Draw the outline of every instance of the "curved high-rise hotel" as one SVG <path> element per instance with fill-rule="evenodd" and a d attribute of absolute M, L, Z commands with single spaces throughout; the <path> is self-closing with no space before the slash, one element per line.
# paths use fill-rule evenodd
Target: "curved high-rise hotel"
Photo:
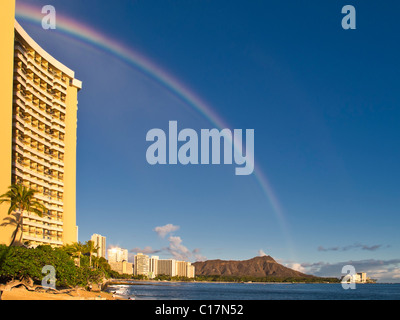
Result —
<path fill-rule="evenodd" d="M 14 1 L 7 1 L 0 15 L 0 26 L 3 37 L 0 58 L 1 81 L 0 86 L 0 106 L 1 110 L 0 123 L 0 194 L 5 193 L 11 184 L 22 184 L 36 191 L 35 198 L 48 208 L 42 217 L 27 212 L 23 212 L 23 228 L 17 238 L 20 242 L 35 246 L 42 244 L 57 246 L 77 241 L 76 210 L 76 163 L 77 95 L 83 83 L 76 79 L 73 71 L 58 61 L 36 43 L 15 20 Z M 12 216 L 7 216 L 8 206 L 3 203 L 0 207 L 0 243 L 9 244 L 12 234 L 16 227 L 12 220 Z"/>

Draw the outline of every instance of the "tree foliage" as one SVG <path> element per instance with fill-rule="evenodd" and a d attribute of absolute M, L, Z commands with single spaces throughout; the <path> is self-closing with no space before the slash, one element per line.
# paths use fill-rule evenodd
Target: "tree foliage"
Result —
<path fill-rule="evenodd" d="M 41 217 L 47 209 L 43 204 L 38 201 L 36 201 L 34 196 L 36 191 L 28 188 L 23 185 L 18 184 L 14 184 L 9 187 L 9 191 L 4 194 L 0 195 L 0 204 L 7 203 L 10 205 L 8 211 L 8 215 L 14 214 L 16 218 L 16 228 L 13 233 L 10 245 L 11 247 L 15 241 L 18 231 L 22 227 L 23 221 L 23 211 L 36 214 Z M 11 219 L 10 222 L 4 224 L 12 223 Z"/>
<path fill-rule="evenodd" d="M 59 248 L 53 248 L 50 246 L 39 246 L 35 248 L 17 247 L 8 247 L 4 245 L 0 245 L 0 282 L 5 283 L 14 280 L 32 279 L 35 283 L 40 284 L 45 274 L 42 274 L 42 268 L 46 265 L 50 265 L 54 267 L 56 271 L 56 286 L 65 288 L 78 286 L 85 287 L 92 283 L 100 283 L 105 278 L 113 277 L 117 278 L 119 274 L 112 270 L 107 262 L 104 258 L 94 259 L 97 263 L 95 268 L 90 266 L 90 257 L 82 256 L 80 266 L 77 266 L 74 261 L 75 255 L 68 246 Z"/>

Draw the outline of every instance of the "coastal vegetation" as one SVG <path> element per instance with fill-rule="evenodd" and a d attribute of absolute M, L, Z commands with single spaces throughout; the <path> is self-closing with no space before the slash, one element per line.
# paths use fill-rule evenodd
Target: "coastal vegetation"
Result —
<path fill-rule="evenodd" d="M 39 246 L 35 248 L 30 248 L 22 246 L 12 246 L 0 245 L 0 283 L 4 285 L 17 281 L 22 284 L 27 283 L 33 285 L 40 286 L 41 282 L 45 275 L 42 271 L 43 267 L 47 265 L 54 267 L 56 274 L 55 273 L 56 287 L 59 289 L 80 287 L 84 288 L 88 288 L 93 284 L 99 284 L 110 278 L 118 279 L 125 277 L 117 272 L 112 270 L 106 259 L 97 257 L 90 254 L 93 247 L 89 241 L 85 244 L 78 243 L 57 248 L 53 248 L 50 246 Z"/>

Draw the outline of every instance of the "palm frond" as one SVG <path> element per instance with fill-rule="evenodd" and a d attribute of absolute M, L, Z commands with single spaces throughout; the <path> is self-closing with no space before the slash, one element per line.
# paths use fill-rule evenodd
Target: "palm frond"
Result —
<path fill-rule="evenodd" d="M 17 210 L 18 208 L 17 204 L 15 203 L 11 203 L 11 204 L 8 210 L 8 215 L 12 214 L 12 212 Z"/>
<path fill-rule="evenodd" d="M 30 212 L 34 213 L 42 217 L 43 211 L 47 210 L 45 206 L 39 202 L 35 200 L 34 196 L 36 192 L 35 190 L 25 187 L 27 186 L 16 184 L 10 186 L 8 191 L 0 197 L 0 204 L 5 203 L 5 202 L 10 203 L 10 206 L 8 212 L 9 215 L 14 211 L 18 210 Z"/>

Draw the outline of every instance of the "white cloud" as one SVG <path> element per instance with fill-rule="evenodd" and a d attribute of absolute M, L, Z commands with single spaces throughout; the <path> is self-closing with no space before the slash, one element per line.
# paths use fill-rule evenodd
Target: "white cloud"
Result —
<path fill-rule="evenodd" d="M 380 244 L 368 245 L 359 243 L 355 243 L 355 244 L 343 246 L 342 247 L 338 246 L 326 248 L 322 246 L 320 246 L 318 247 L 318 251 L 345 251 L 359 249 L 369 251 L 375 251 L 379 249 L 384 248 L 391 247 L 388 245 L 384 246 Z"/>
<path fill-rule="evenodd" d="M 341 271 L 343 266 L 348 265 L 353 265 L 357 272 L 366 272 L 368 277 L 376 279 L 380 282 L 399 282 L 400 278 L 400 259 L 383 260 L 368 259 L 364 260 L 352 261 L 354 260 L 334 263 L 321 262 L 311 263 L 302 263 L 300 267 L 304 268 L 304 273 L 311 274 L 323 277 L 335 277 L 339 278 L 342 276 Z"/>
<path fill-rule="evenodd" d="M 306 273 L 306 271 L 304 267 L 303 268 L 302 264 L 293 262 L 291 263 L 286 263 L 285 266 L 289 268 L 299 272 Z"/>
<path fill-rule="evenodd" d="M 166 235 L 173 232 L 178 230 L 180 227 L 172 224 L 168 224 L 166 225 L 157 227 L 153 230 L 162 238 L 165 238 Z"/>
<path fill-rule="evenodd" d="M 149 246 L 147 246 L 142 249 L 137 247 L 136 247 L 130 250 L 130 252 L 135 253 L 140 253 L 138 252 L 145 254 L 152 254 L 160 252 L 162 250 L 153 249 Z"/>
<path fill-rule="evenodd" d="M 259 250 L 258 251 L 258 256 L 262 257 L 263 256 L 267 256 L 267 254 L 261 249 Z"/>
<path fill-rule="evenodd" d="M 192 251 L 188 249 L 184 244 L 183 246 L 183 240 L 178 236 L 171 235 L 168 237 L 169 245 L 160 249 L 154 249 L 149 246 L 142 248 L 144 249 L 136 247 L 130 250 L 130 252 L 135 253 L 142 252 L 140 253 L 149 254 L 167 252 L 171 255 L 173 259 L 187 261 L 193 260 L 200 261 L 205 261 L 207 258 L 201 254 L 200 249 L 196 248 Z M 153 230 L 158 234 L 158 236 L 164 239 L 166 236 L 178 230 L 181 227 L 171 224 L 165 224 L 167 225 L 155 227 Z"/>
<path fill-rule="evenodd" d="M 170 236 L 168 240 L 169 240 L 169 244 L 168 251 L 172 254 L 175 259 L 180 260 L 188 260 L 191 258 L 192 254 L 190 250 L 182 244 L 182 239 L 178 236 Z"/>

